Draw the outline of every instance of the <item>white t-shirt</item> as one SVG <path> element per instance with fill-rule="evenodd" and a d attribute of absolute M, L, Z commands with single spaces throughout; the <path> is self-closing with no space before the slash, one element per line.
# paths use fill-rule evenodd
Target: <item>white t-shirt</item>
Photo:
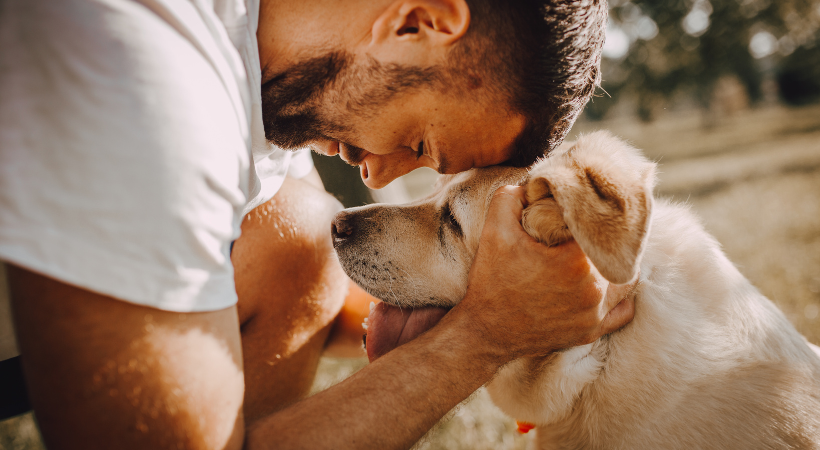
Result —
<path fill-rule="evenodd" d="M 59 0 L 7 0 L 0 2 L 0 259 L 44 274 L 70 284 L 130 302 L 180 312 L 218 310 L 237 303 L 228 246 L 239 234 L 239 225 L 245 212 L 273 197 L 287 173 L 299 178 L 312 169 L 309 152 L 285 152 L 266 143 L 261 118 L 261 72 L 256 41 L 259 0 Z"/>

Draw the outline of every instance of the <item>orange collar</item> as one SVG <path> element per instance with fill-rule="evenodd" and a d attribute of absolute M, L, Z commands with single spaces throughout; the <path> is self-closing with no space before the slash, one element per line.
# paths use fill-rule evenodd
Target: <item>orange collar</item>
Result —
<path fill-rule="evenodd" d="M 527 422 L 516 421 L 517 427 L 518 432 L 525 434 L 535 428 L 535 425 Z"/>

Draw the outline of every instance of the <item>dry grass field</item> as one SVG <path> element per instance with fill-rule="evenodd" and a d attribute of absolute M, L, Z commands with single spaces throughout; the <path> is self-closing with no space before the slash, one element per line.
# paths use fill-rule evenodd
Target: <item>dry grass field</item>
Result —
<path fill-rule="evenodd" d="M 749 111 L 726 118 L 706 130 L 699 114 L 666 116 L 651 124 L 640 124 L 626 119 L 595 123 L 579 123 L 570 136 L 599 129 L 608 129 L 642 149 L 660 164 L 660 182 L 656 194 L 690 204 L 703 220 L 706 227 L 722 244 L 727 254 L 756 286 L 782 309 L 799 331 L 811 341 L 820 344 L 820 105 L 796 109 L 773 108 Z M 517 433 L 513 422 L 494 407 L 484 392 L 480 391 L 428 434 L 418 445 L 418 449 L 524 449 L 527 437 Z M 41 449 L 35 426 L 30 414 L 0 423 L 0 450 Z M 364 365 L 365 361 L 324 359 L 313 390 L 320 390 L 347 376 Z M 404 180 L 413 197 L 425 195 L 436 176 L 432 172 L 416 171 Z"/>

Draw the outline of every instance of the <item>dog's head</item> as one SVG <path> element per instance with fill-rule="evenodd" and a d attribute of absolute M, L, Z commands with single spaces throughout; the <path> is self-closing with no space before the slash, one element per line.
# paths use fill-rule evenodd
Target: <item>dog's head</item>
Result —
<path fill-rule="evenodd" d="M 372 295 L 396 306 L 407 307 L 437 306 L 451 307 L 458 303 L 465 293 L 468 273 L 477 247 L 490 197 L 498 187 L 508 184 L 518 184 L 526 178 L 527 170 L 501 167 L 468 171 L 457 175 L 447 175 L 440 178 L 434 193 L 428 197 L 412 203 L 401 205 L 378 204 L 344 210 L 336 215 L 332 228 L 334 245 L 342 265 L 349 276 Z"/>
<path fill-rule="evenodd" d="M 628 283 L 635 278 L 646 241 L 650 220 L 655 165 L 643 157 L 640 152 L 605 132 L 598 132 L 566 145 L 527 170 L 508 167 L 477 169 L 441 178 L 434 194 L 424 199 L 405 205 L 373 205 L 345 210 L 335 217 L 332 230 L 335 249 L 347 274 L 368 292 L 394 306 L 408 308 L 434 307 L 451 308 L 465 295 L 469 270 L 476 252 L 489 203 L 496 189 L 502 185 L 517 184 L 525 186 L 528 204 L 521 222 L 530 235 L 547 245 L 557 245 L 573 237 L 605 279 L 617 284 Z"/>

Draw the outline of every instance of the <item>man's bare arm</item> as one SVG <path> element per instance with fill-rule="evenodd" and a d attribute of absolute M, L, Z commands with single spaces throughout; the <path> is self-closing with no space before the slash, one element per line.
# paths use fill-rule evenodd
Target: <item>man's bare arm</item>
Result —
<path fill-rule="evenodd" d="M 10 265 L 14 305 L 27 380 L 44 439 L 50 449 L 239 449 L 242 444 L 244 425 L 242 416 L 243 380 L 238 327 L 235 308 L 209 313 L 184 314 L 164 312 L 107 298 Z M 263 420 L 249 435 L 247 448 L 407 448 L 452 407 L 488 380 L 496 365 L 487 363 L 489 355 L 476 355 L 473 347 L 447 327 L 440 327 L 443 332 L 432 333 L 374 363 L 348 382 Z"/>
<path fill-rule="evenodd" d="M 23 365 L 32 403 L 48 449 L 241 449 L 244 427 L 242 408 L 244 382 L 238 321 L 235 307 L 215 312 L 182 314 L 162 311 L 121 301 L 68 285 L 9 264 L 8 271 L 13 310 Z"/>

